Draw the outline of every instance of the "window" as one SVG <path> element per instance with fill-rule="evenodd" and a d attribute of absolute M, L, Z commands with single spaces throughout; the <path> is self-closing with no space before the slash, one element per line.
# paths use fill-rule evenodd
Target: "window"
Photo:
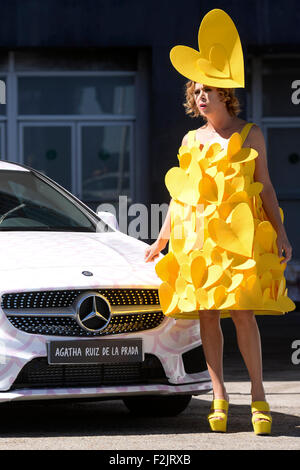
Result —
<path fill-rule="evenodd" d="M 120 195 L 127 194 L 129 203 L 135 190 L 134 185 L 133 170 L 135 124 L 136 118 L 136 73 L 134 68 L 135 58 L 129 54 L 127 58 L 118 56 L 114 64 L 114 54 L 107 51 L 102 53 L 102 59 L 98 58 L 98 53 L 86 53 L 78 51 L 55 53 L 46 52 L 42 54 L 18 51 L 9 53 L 9 61 L 0 60 L 0 79 L 9 80 L 7 105 L 0 105 L 0 158 L 23 163 L 44 173 L 95 209 L 101 202 L 114 203 Z M 6 72 L 1 76 L 1 66 Z M 7 153 L 5 138 L 7 133 Z M 106 178 L 104 183 L 104 175 L 113 177 Z"/>
<path fill-rule="evenodd" d="M 298 242 L 298 234 L 299 230 L 298 217 L 300 205 L 300 105 L 295 104 L 292 99 L 293 92 L 292 83 L 296 80 L 300 80 L 300 56 L 296 55 L 292 56 L 273 56 L 255 57 L 251 58 L 249 63 L 251 92 L 248 96 L 248 120 L 260 125 L 265 136 L 268 155 L 268 165 L 270 176 L 276 192 L 279 203 L 285 214 L 285 226 L 291 243 L 293 247 L 293 261 L 296 259 L 300 260 L 300 248 Z"/>

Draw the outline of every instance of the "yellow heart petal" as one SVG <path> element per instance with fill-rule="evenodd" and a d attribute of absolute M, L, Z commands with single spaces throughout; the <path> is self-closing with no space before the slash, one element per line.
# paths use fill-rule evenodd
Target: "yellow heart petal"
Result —
<path fill-rule="evenodd" d="M 277 270 L 281 272 L 280 267 L 279 259 L 277 255 L 272 253 L 266 253 L 262 255 L 261 255 L 257 261 L 257 271 L 258 275 L 262 275 L 265 271 L 273 270 Z"/>
<path fill-rule="evenodd" d="M 227 162 L 227 167 L 225 171 L 224 169 L 224 174 L 225 180 L 230 179 L 231 179 L 237 175 L 240 171 L 241 165 L 237 163 L 228 164 Z"/>
<path fill-rule="evenodd" d="M 212 177 L 213 178 L 215 177 L 218 171 L 217 167 L 215 166 L 208 168 L 205 173 Z"/>
<path fill-rule="evenodd" d="M 215 242 L 219 246 L 224 249 L 235 253 L 250 257 L 252 252 L 254 232 L 254 223 L 252 214 L 249 206 L 245 203 L 239 203 L 233 210 L 231 214 L 231 221 L 229 225 L 221 219 L 211 219 L 208 224 L 208 229 L 210 236 Z"/>
<path fill-rule="evenodd" d="M 223 273 L 222 269 L 220 266 L 216 266 L 212 265 L 213 266 L 208 267 L 208 270 L 207 279 L 203 286 L 201 287 L 206 288 L 207 288 L 211 286 L 217 282 L 219 280 Z"/>
<path fill-rule="evenodd" d="M 265 290 L 266 288 L 270 288 L 271 286 L 272 279 L 272 275 L 270 271 L 267 271 L 262 274 L 260 282 L 261 284 L 262 289 Z"/>
<path fill-rule="evenodd" d="M 216 209 L 217 206 L 213 204 L 210 204 L 204 209 L 203 216 L 208 217 L 212 214 L 213 214 Z"/>
<path fill-rule="evenodd" d="M 263 301 L 264 305 L 269 299 L 270 301 L 271 291 L 269 287 L 265 289 L 264 288 L 263 295 Z"/>
<path fill-rule="evenodd" d="M 183 224 L 178 224 L 174 225 L 173 229 L 170 234 L 170 241 L 172 249 L 172 252 L 173 250 L 176 256 L 178 254 L 176 253 L 181 253 L 184 248 L 185 242 L 184 233 L 184 229 L 182 225 Z"/>
<path fill-rule="evenodd" d="M 279 210 L 281 218 L 282 224 L 284 221 L 284 213 L 281 207 L 279 207 Z"/>
<path fill-rule="evenodd" d="M 281 269 L 275 270 L 277 269 L 272 269 L 271 272 L 273 281 L 274 280 L 280 281 L 282 279 L 283 273 L 282 275 L 282 271 Z"/>
<path fill-rule="evenodd" d="M 195 186 L 199 184 L 199 180 L 201 180 L 202 176 L 202 171 L 200 166 L 197 161 L 193 158 L 189 166 L 188 171 L 192 184 L 195 184 Z"/>
<path fill-rule="evenodd" d="M 211 145 L 211 143 L 210 142 L 206 142 L 203 147 L 201 151 L 200 161 L 201 160 L 206 159 L 208 162 L 208 158 L 206 158 L 207 153 Z"/>
<path fill-rule="evenodd" d="M 195 304 L 191 302 L 188 298 L 180 298 L 178 302 L 178 306 L 181 311 L 186 312 L 194 311 L 195 309 Z"/>
<path fill-rule="evenodd" d="M 213 159 L 218 155 L 219 155 L 222 150 L 220 143 L 216 142 L 212 144 L 211 144 L 207 150 L 206 154 L 206 158 Z"/>
<path fill-rule="evenodd" d="M 176 293 L 180 296 L 184 294 L 187 285 L 187 281 L 180 275 L 179 275 L 175 282 L 175 289 Z"/>
<path fill-rule="evenodd" d="M 190 150 L 188 146 L 181 146 L 178 151 L 179 152 L 179 156 L 183 155 L 183 154 L 191 152 L 190 151 Z"/>
<path fill-rule="evenodd" d="M 211 252 L 211 259 L 213 264 L 218 265 L 222 267 L 222 265 L 223 261 L 222 256 L 218 248 L 219 247 L 215 247 Z"/>
<path fill-rule="evenodd" d="M 214 304 L 214 300 L 213 295 L 209 295 L 207 291 L 203 288 L 198 288 L 196 291 L 196 298 L 198 302 L 199 308 L 200 309 L 211 309 Z"/>
<path fill-rule="evenodd" d="M 242 139 L 240 134 L 236 132 L 234 133 L 233 133 L 228 142 L 227 151 L 227 155 L 229 159 L 232 159 L 233 156 L 239 152 L 242 146 Z"/>
<path fill-rule="evenodd" d="M 201 194 L 201 197 L 208 201 L 213 203 L 218 201 L 218 190 L 217 185 L 215 181 L 212 177 L 207 174 L 204 175 L 202 179 L 199 183 L 199 194 Z"/>
<path fill-rule="evenodd" d="M 249 259 L 244 262 L 243 263 L 234 265 L 232 264 L 231 268 L 237 270 L 248 270 L 253 268 L 256 264 L 255 260 L 253 259 Z"/>
<path fill-rule="evenodd" d="M 192 147 L 190 150 L 190 152 L 192 156 L 192 157 L 197 163 L 201 158 L 201 152 L 199 148 L 200 147 Z"/>
<path fill-rule="evenodd" d="M 211 238 L 207 238 L 204 243 L 203 246 L 203 255 L 206 261 L 206 265 L 208 266 L 212 263 L 211 256 L 211 252 L 216 245 L 216 244 Z"/>
<path fill-rule="evenodd" d="M 225 252 L 221 253 L 219 247 L 216 247 L 212 250 L 211 255 L 212 263 L 216 265 L 220 265 L 221 266 L 223 270 L 225 270 L 229 267 L 233 260 L 233 259 L 228 258 L 227 252 Z"/>
<path fill-rule="evenodd" d="M 263 184 L 259 182 L 255 182 L 255 183 L 250 184 L 247 190 L 247 193 L 249 197 L 250 198 L 254 196 L 256 196 L 261 192 L 263 188 Z"/>
<path fill-rule="evenodd" d="M 226 200 L 219 205 L 218 210 L 219 213 L 222 219 L 224 220 L 228 217 L 230 213 L 234 208 L 237 204 L 242 202 L 249 203 L 249 198 L 246 192 L 247 191 L 240 191 L 230 195 Z"/>
<path fill-rule="evenodd" d="M 198 202 L 200 196 L 198 186 L 185 172 L 182 168 L 173 167 L 166 173 L 165 178 L 165 183 L 168 190 L 172 198 L 176 199 L 184 203 L 192 205 L 196 205 Z"/>
<path fill-rule="evenodd" d="M 193 259 L 192 260 L 190 266 L 190 270 L 192 282 L 195 287 L 196 288 L 201 287 L 203 281 L 207 275 L 207 271 L 205 258 L 202 256 L 198 256 Z"/>
<path fill-rule="evenodd" d="M 188 260 L 187 262 L 191 263 L 193 259 L 194 259 L 199 256 L 203 256 L 203 251 L 201 250 L 194 250 L 190 252 L 188 256 Z"/>
<path fill-rule="evenodd" d="M 168 252 L 162 259 L 156 263 L 155 268 L 155 270 L 159 278 L 163 281 L 168 282 L 172 284 L 175 280 L 178 274 L 179 269 L 179 265 L 176 259 L 176 258 L 172 252 Z"/>
<path fill-rule="evenodd" d="M 203 173 L 207 172 L 205 171 L 209 168 L 209 164 L 210 165 L 208 160 L 206 159 L 200 159 L 202 160 L 198 160 L 200 161 L 198 162 Z"/>
<path fill-rule="evenodd" d="M 247 162 L 240 166 L 241 175 L 242 173 L 244 176 L 248 175 L 251 179 L 252 181 L 254 175 L 255 167 L 256 164 L 254 160 L 250 160 L 252 161 Z M 236 165 L 240 165 L 238 164 L 233 164 Z"/>
<path fill-rule="evenodd" d="M 226 297 L 225 301 L 218 307 L 223 310 L 222 311 L 227 308 L 231 307 L 236 303 L 235 294 L 233 293 L 229 293 L 231 294 L 227 294 L 227 299 Z"/>
<path fill-rule="evenodd" d="M 216 175 L 215 180 L 217 187 L 217 203 L 218 205 L 221 204 L 224 194 L 225 187 L 225 183 L 224 174 L 221 172 L 220 172 Z"/>
<path fill-rule="evenodd" d="M 281 311 L 283 312 L 287 312 L 292 311 L 296 309 L 296 305 L 295 304 L 289 297 L 285 296 L 280 296 L 277 301 L 277 303 L 279 306 Z"/>
<path fill-rule="evenodd" d="M 260 223 L 259 223 L 256 229 L 255 234 L 255 238 L 262 247 L 263 248 L 265 252 L 270 252 L 272 249 L 273 242 L 276 238 L 276 233 L 273 227 L 269 221 L 264 221 Z"/>
<path fill-rule="evenodd" d="M 232 186 L 234 191 L 236 192 L 246 190 L 246 183 L 245 176 L 237 176 L 231 179 L 231 186 Z"/>
<path fill-rule="evenodd" d="M 186 263 L 189 263 L 189 256 L 188 254 L 183 252 L 178 252 L 180 253 L 174 253 L 175 256 L 179 265 Z"/>
<path fill-rule="evenodd" d="M 286 288 L 286 281 L 284 277 L 279 281 L 279 282 L 277 294 L 277 299 L 281 296 L 283 296 Z"/>
<path fill-rule="evenodd" d="M 180 273 L 183 278 L 184 279 L 188 282 L 192 282 L 191 271 L 191 269 L 190 264 L 186 263 L 187 264 L 182 264 L 180 267 Z"/>
<path fill-rule="evenodd" d="M 268 300 L 267 299 L 263 305 L 263 308 L 268 310 L 266 311 L 265 312 L 265 314 L 270 314 L 270 311 L 275 311 L 280 312 L 281 310 L 279 304 L 275 301 L 271 299 Z M 264 314 L 264 311 L 264 310 L 260 310 L 258 313 Z"/>
<path fill-rule="evenodd" d="M 178 295 L 174 292 L 173 288 L 166 282 L 163 282 L 159 287 L 158 293 L 159 295 L 159 299 L 162 310 L 164 314 L 170 314 L 175 312 L 177 308 L 178 299 Z"/>
<path fill-rule="evenodd" d="M 189 302 L 191 306 L 192 310 L 196 310 L 197 306 L 197 302 L 195 293 L 195 289 L 194 286 L 190 285 L 187 285 L 185 292 L 186 297 Z"/>
<path fill-rule="evenodd" d="M 192 156 L 190 153 L 185 153 L 179 156 L 179 160 L 180 168 L 184 169 L 182 170 L 187 170 L 191 162 Z"/>
<path fill-rule="evenodd" d="M 225 302 L 226 298 L 226 289 L 224 286 L 220 285 L 214 289 L 214 304 L 217 310 L 219 308 L 221 304 Z"/>
<path fill-rule="evenodd" d="M 253 160 L 258 156 L 258 152 L 255 150 L 251 148 L 241 148 L 239 152 L 232 156 L 230 161 L 233 163 L 238 163 L 247 162 L 251 160 Z"/>
<path fill-rule="evenodd" d="M 196 291 L 196 297 L 199 307 L 199 309 L 207 309 L 208 307 L 208 294 L 206 290 L 202 288 L 198 288 Z"/>
<path fill-rule="evenodd" d="M 219 281 L 219 284 L 223 286 L 227 289 L 230 287 L 231 283 L 231 275 L 230 271 L 226 269 L 227 270 L 224 270 L 222 275 Z"/>
<path fill-rule="evenodd" d="M 256 275 L 251 275 L 247 280 L 245 288 L 239 287 L 236 292 L 236 299 L 238 307 L 242 309 L 250 309 L 263 307 L 263 299 L 262 292 L 259 280 Z"/>
<path fill-rule="evenodd" d="M 225 194 L 227 198 L 231 196 L 230 195 L 234 194 L 237 190 L 236 189 L 231 183 L 231 181 L 225 180 Z M 243 191 L 243 188 L 242 189 Z"/>
<path fill-rule="evenodd" d="M 231 285 L 227 288 L 227 292 L 230 292 L 234 290 L 240 285 L 243 280 L 244 275 L 240 273 L 233 276 L 232 277 L 232 281 Z"/>
<path fill-rule="evenodd" d="M 224 150 L 220 150 L 222 151 L 219 151 L 216 155 L 212 157 L 210 161 L 211 163 L 215 163 L 220 161 L 226 157 L 227 156 L 227 152 Z"/>

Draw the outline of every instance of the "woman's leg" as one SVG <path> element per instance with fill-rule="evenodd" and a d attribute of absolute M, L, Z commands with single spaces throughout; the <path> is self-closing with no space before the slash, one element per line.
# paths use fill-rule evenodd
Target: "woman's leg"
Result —
<path fill-rule="evenodd" d="M 238 345 L 249 374 L 251 382 L 251 387 L 252 401 L 265 401 L 265 393 L 263 384 L 261 344 L 260 335 L 255 316 L 252 310 L 243 310 L 245 311 L 231 310 L 231 316 L 236 328 Z"/>
<path fill-rule="evenodd" d="M 214 399 L 223 399 L 228 400 L 228 396 L 225 388 L 223 374 L 223 336 L 220 324 L 220 312 L 216 310 L 199 310 L 200 322 L 200 330 L 202 343 L 205 357 L 213 388 Z"/>

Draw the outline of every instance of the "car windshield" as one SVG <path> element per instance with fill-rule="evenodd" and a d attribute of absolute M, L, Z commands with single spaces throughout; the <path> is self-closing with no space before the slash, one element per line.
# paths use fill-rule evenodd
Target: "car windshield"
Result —
<path fill-rule="evenodd" d="M 102 232 L 113 231 L 110 227 L 74 198 L 67 192 L 50 180 L 49 182 L 41 176 L 29 171 L 0 170 L 0 231 L 68 231 L 91 232 Z"/>

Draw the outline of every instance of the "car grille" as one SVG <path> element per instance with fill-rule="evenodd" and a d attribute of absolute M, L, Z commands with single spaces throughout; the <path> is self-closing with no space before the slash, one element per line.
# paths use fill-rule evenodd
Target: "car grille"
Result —
<path fill-rule="evenodd" d="M 60 336 L 77 336 L 81 337 L 110 335 L 114 334 L 129 333 L 137 332 L 154 328 L 158 326 L 163 321 L 164 317 L 163 312 L 158 312 L 156 313 L 140 314 L 118 315 L 113 316 L 108 326 L 99 332 L 90 332 L 82 329 L 73 318 L 63 317 L 32 316 L 28 317 L 14 316 L 7 317 L 13 326 L 25 332 L 34 334 Z"/>
<path fill-rule="evenodd" d="M 87 290 L 73 290 L 11 293 L 2 295 L 1 306 L 11 324 L 16 328 L 27 333 L 34 334 L 56 336 L 65 336 L 88 337 L 138 332 L 155 328 L 160 325 L 165 318 L 160 306 L 157 289 L 92 289 Z M 100 331 L 94 332 L 85 330 L 78 324 L 74 315 L 70 312 L 77 297 L 87 292 L 101 293 L 109 302 L 112 310 L 112 316 L 108 325 Z M 119 308 L 124 309 L 122 313 L 117 314 Z"/>
<path fill-rule="evenodd" d="M 46 357 L 36 358 L 26 364 L 17 377 L 10 390 L 24 388 L 50 388 L 81 387 L 111 385 L 155 384 L 159 383 L 163 384 L 168 382 L 163 368 L 158 358 L 151 354 L 145 354 L 145 359 L 142 363 L 112 364 L 60 365 L 62 364 L 49 365 Z"/>
<path fill-rule="evenodd" d="M 96 292 L 107 298 L 111 305 L 159 305 L 158 293 L 157 289 L 127 289 L 98 289 L 78 290 L 48 291 L 24 292 L 3 294 L 2 297 L 1 308 L 6 309 L 35 308 L 57 308 L 70 307 L 79 295 L 91 291 Z"/>

